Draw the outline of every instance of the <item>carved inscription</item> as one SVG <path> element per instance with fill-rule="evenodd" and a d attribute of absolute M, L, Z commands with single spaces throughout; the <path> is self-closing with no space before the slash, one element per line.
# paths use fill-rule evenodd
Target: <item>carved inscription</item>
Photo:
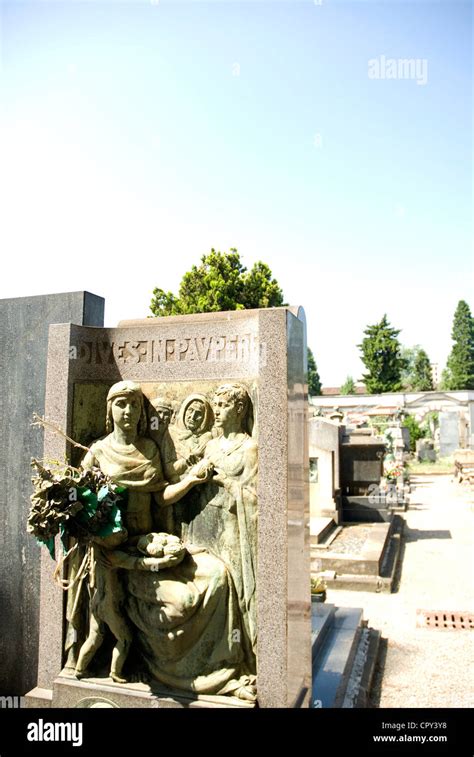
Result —
<path fill-rule="evenodd" d="M 158 339 L 139 341 L 128 340 L 112 342 L 100 341 L 82 341 L 76 345 L 71 345 L 69 352 L 70 358 L 89 364 L 100 364 L 123 363 L 127 364 L 148 363 L 183 362 L 246 362 L 259 354 L 259 348 L 258 339 L 252 334 L 237 335 Z"/>

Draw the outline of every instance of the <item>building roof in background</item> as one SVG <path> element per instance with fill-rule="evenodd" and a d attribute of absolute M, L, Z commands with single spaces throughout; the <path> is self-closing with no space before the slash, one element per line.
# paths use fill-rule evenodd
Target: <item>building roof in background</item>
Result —
<path fill-rule="evenodd" d="M 322 387 L 322 396 L 341 396 L 340 393 L 341 387 Z M 355 394 L 358 395 L 367 393 L 366 387 L 362 385 L 355 387 Z M 346 396 L 351 396 L 350 394 Z"/>
<path fill-rule="evenodd" d="M 380 405 L 373 408 L 367 409 L 365 412 L 366 415 L 373 416 L 382 416 L 386 415 L 389 416 L 394 414 L 400 409 L 400 405 L 388 406 L 380 406 Z"/>

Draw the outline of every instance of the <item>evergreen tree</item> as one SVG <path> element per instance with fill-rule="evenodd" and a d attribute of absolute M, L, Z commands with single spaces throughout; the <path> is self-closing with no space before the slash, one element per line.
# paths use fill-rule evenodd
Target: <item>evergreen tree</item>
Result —
<path fill-rule="evenodd" d="M 460 300 L 455 311 L 451 336 L 454 343 L 448 359 L 446 368 L 443 374 L 443 388 L 449 390 L 474 389 L 474 320 L 468 304 L 464 300 Z"/>
<path fill-rule="evenodd" d="M 368 371 L 363 377 L 368 393 L 373 394 L 398 391 L 402 388 L 401 377 L 402 371 L 406 366 L 406 362 L 400 354 L 401 346 L 398 337 L 400 330 L 395 329 L 389 324 L 386 314 L 379 323 L 367 327 L 364 332 L 366 336 L 358 346 L 362 353 L 362 360 Z"/>
<path fill-rule="evenodd" d="M 322 388 L 319 374 L 317 368 L 315 359 L 313 354 L 310 348 L 308 348 L 308 394 L 312 396 L 320 396 L 322 393 Z"/>
<path fill-rule="evenodd" d="M 410 391 L 429 391 L 434 389 L 433 382 L 431 364 L 428 356 L 425 350 L 419 344 L 412 347 L 403 347 L 400 353 L 402 358 L 405 362 L 405 366 L 402 370 L 401 378 L 403 389 Z"/>
<path fill-rule="evenodd" d="M 153 298 L 149 307 L 154 316 L 163 316 L 218 311 L 273 307 L 283 305 L 283 292 L 267 264 L 258 261 L 249 272 L 243 265 L 236 249 L 232 248 L 229 253 L 221 253 L 212 249 L 208 255 L 204 255 L 199 266 L 193 265 L 190 271 L 184 274 L 180 286 L 178 296 L 157 287 L 153 290 Z"/>
<path fill-rule="evenodd" d="M 341 387 L 340 391 L 341 395 L 354 395 L 356 392 L 356 385 L 354 380 L 352 376 L 347 376 L 347 377 L 344 383 Z"/>
<path fill-rule="evenodd" d="M 408 347 L 402 346 L 399 353 L 404 361 L 404 366 L 401 372 L 401 380 L 403 389 L 409 391 L 411 390 L 414 376 L 414 363 L 419 350 L 422 349 L 420 345 L 415 345 L 412 347 Z"/>
<path fill-rule="evenodd" d="M 428 356 L 425 350 L 420 349 L 415 358 L 413 365 L 413 372 L 412 391 L 430 391 L 434 390 L 431 364 Z"/>

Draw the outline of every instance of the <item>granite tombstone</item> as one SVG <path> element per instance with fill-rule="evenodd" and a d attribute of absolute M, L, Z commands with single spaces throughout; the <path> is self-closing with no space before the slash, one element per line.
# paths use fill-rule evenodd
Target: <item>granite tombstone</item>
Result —
<path fill-rule="evenodd" d="M 50 328 L 46 417 L 89 450 L 86 455 L 47 427 L 45 434 L 44 458 L 68 459 L 82 470 L 100 471 L 125 490 L 121 529 L 113 543 L 78 547 L 64 572 L 70 589 L 63 596 L 51 579 L 52 563 L 46 552 L 42 560 L 38 686 L 26 697 L 32 706 L 76 707 L 92 696 L 101 696 L 119 706 L 219 706 L 308 707 L 311 684 L 311 631 L 305 314 L 301 309 L 277 308 L 120 322 L 117 328 L 93 329 L 66 323 Z"/>
<path fill-rule="evenodd" d="M 0 457 L 0 507 L 2 514 L 3 541 L 0 556 L 0 591 L 2 610 L 0 618 L 0 692 L 5 695 L 22 695 L 35 683 L 38 652 L 38 633 L 40 554 L 39 546 L 25 533 L 25 520 L 27 515 L 31 490 L 31 456 L 42 456 L 43 436 L 40 430 L 31 428 L 33 412 L 44 413 L 48 329 L 50 324 L 71 321 L 80 324 L 99 327 L 103 325 L 104 299 L 87 292 L 65 293 L 6 299 L 0 300 L 0 388 L 2 433 L 2 449 Z"/>

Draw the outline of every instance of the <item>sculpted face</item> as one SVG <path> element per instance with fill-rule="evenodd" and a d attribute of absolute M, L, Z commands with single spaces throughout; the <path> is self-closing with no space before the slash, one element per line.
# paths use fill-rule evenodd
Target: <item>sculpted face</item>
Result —
<path fill-rule="evenodd" d="M 113 399 L 111 408 L 114 425 L 123 430 L 131 430 L 136 428 L 140 419 L 141 409 L 141 405 L 139 399 L 136 395 L 130 395 L 120 396 Z"/>
<path fill-rule="evenodd" d="M 230 429 L 239 426 L 242 408 L 240 402 L 235 402 L 229 397 L 225 395 L 219 395 L 214 398 L 213 405 L 215 420 L 215 425 L 218 427 L 222 427 Z"/>
<path fill-rule="evenodd" d="M 197 431 L 200 427 L 204 418 L 205 411 L 203 403 L 198 401 L 193 401 L 186 410 L 184 420 L 186 427 L 193 432 Z"/>

